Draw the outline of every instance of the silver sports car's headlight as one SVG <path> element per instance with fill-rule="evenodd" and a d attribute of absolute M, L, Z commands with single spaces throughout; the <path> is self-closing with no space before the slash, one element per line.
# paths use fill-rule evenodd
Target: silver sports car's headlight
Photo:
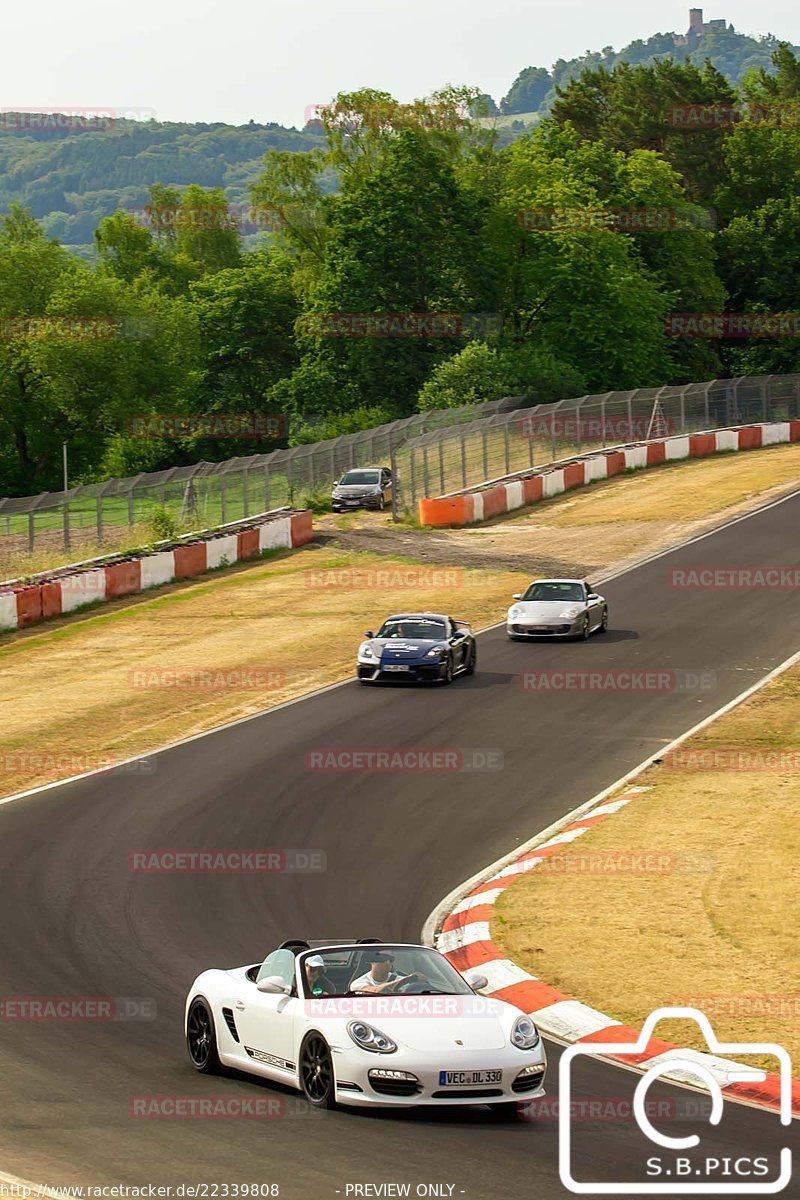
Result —
<path fill-rule="evenodd" d="M 397 1048 L 396 1044 L 385 1034 L 363 1021 L 351 1021 L 346 1028 L 352 1040 L 360 1047 L 366 1050 L 378 1053 L 387 1054 L 395 1052 Z"/>
<path fill-rule="evenodd" d="M 511 1043 L 521 1050 L 531 1050 L 539 1043 L 539 1034 L 533 1021 L 529 1016 L 523 1014 L 516 1019 L 511 1032 Z"/>
<path fill-rule="evenodd" d="M 509 619 L 515 620 L 522 615 L 520 610 L 516 607 L 513 607 L 509 610 L 508 615 Z"/>
<path fill-rule="evenodd" d="M 359 652 L 359 657 L 370 659 L 375 657 L 374 653 L 370 646 L 367 644 L 362 646 Z"/>
<path fill-rule="evenodd" d="M 582 613 L 582 605 L 572 605 L 565 609 L 560 615 L 560 619 L 573 619 Z"/>

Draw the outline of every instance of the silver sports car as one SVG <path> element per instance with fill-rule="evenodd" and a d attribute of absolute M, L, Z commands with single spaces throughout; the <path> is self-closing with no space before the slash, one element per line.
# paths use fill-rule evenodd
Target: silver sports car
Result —
<path fill-rule="evenodd" d="M 535 580 L 524 593 L 514 595 L 514 603 L 507 613 L 507 634 L 513 640 L 528 638 L 589 638 L 594 631 L 604 632 L 608 626 L 608 603 L 588 582 L 564 579 Z"/>

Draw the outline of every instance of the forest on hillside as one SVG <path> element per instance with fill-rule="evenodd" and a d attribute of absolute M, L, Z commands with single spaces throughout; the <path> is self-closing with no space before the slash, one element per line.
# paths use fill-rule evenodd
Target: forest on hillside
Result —
<path fill-rule="evenodd" d="M 178 187 L 152 183 L 139 213 L 118 209 L 100 220 L 94 234 L 96 260 L 87 263 L 63 247 L 30 211 L 16 204 L 0 223 L 0 494 L 24 494 L 59 488 L 61 441 L 68 441 L 73 482 L 243 454 L 359 429 L 424 409 L 523 394 L 537 401 L 609 390 L 798 369 L 797 337 L 772 336 L 767 322 L 754 337 L 696 329 L 676 337 L 670 313 L 800 313 L 800 60 L 784 45 L 736 91 L 714 66 L 674 62 L 590 69 L 558 91 L 549 119 L 509 144 L 468 115 L 477 93 L 453 88 L 408 105 L 373 90 L 341 95 L 325 114 L 312 148 L 269 147 L 246 194 L 250 226 L 232 209 L 223 186 L 202 180 Z M 136 435 L 137 424 L 157 414 L 235 414 L 267 415 L 259 439 L 183 436 L 169 426 L 162 437 Z M 249 227 L 269 231 L 252 249 L 244 238 Z"/>

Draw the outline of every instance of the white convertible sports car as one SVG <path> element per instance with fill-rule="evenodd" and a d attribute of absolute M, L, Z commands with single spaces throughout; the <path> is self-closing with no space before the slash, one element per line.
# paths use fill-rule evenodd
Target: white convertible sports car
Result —
<path fill-rule="evenodd" d="M 186 1039 L 191 1062 L 199 1072 L 212 1072 L 225 1065 L 300 1089 L 313 1107 L 330 1108 L 337 1103 L 357 1106 L 488 1105 L 496 1115 L 510 1115 L 525 1103 L 542 1095 L 547 1056 L 533 1020 L 511 1004 L 479 995 L 487 980 L 476 971 L 461 975 L 439 952 L 417 945 L 377 943 L 371 940 L 339 945 L 286 942 L 259 964 L 226 970 L 214 969 L 202 973 L 191 986 L 186 1003 Z"/>

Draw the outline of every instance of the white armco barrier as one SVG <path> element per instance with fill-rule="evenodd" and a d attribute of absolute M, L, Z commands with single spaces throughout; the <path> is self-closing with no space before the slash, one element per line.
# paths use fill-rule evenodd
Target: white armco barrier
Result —
<path fill-rule="evenodd" d="M 739 435 L 738 430 L 733 429 L 717 430 L 715 436 L 716 449 L 718 452 L 725 451 L 738 451 L 739 447 Z"/>
<path fill-rule="evenodd" d="M 235 563 L 238 559 L 238 540 L 236 534 L 223 537 L 210 539 L 207 543 L 207 569 L 219 568 L 224 563 L 228 565 Z"/>
<path fill-rule="evenodd" d="M 522 481 L 517 480 L 506 484 L 507 502 L 507 507 L 509 511 L 524 505 L 524 487 Z"/>
<path fill-rule="evenodd" d="M 104 569 L 98 569 L 60 578 L 61 602 L 61 613 L 68 613 L 88 603 L 106 599 L 106 577 Z"/>
<path fill-rule="evenodd" d="M 642 469 L 647 467 L 647 445 L 638 445 L 624 448 L 625 462 L 626 469 Z"/>
<path fill-rule="evenodd" d="M 564 473 L 563 468 L 545 473 L 543 476 L 543 497 L 550 497 L 564 492 Z"/>
<path fill-rule="evenodd" d="M 149 588 L 163 585 L 172 581 L 175 577 L 174 554 L 170 551 L 144 556 L 141 560 L 141 585 L 143 590 Z"/>
<path fill-rule="evenodd" d="M 291 534 L 291 521 L 289 517 L 268 522 L 259 527 L 259 549 L 267 549 L 291 547 L 292 543 Z"/>
<path fill-rule="evenodd" d="M 782 443 L 789 442 L 791 435 L 791 428 L 789 422 L 777 423 L 764 424 L 762 427 L 762 445 L 767 446 Z"/>
<path fill-rule="evenodd" d="M 584 460 L 585 474 L 585 481 L 588 483 L 595 480 L 607 478 L 608 470 L 607 458 L 603 455 L 589 457 Z"/>
<path fill-rule="evenodd" d="M 0 629 L 17 629 L 17 612 L 16 595 L 12 592 L 0 593 Z"/>
<path fill-rule="evenodd" d="M 678 437 L 672 437 L 665 440 L 665 460 L 672 461 L 688 458 L 690 453 L 689 436 L 680 436 Z"/>

